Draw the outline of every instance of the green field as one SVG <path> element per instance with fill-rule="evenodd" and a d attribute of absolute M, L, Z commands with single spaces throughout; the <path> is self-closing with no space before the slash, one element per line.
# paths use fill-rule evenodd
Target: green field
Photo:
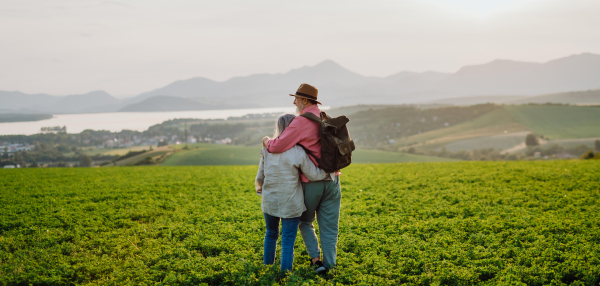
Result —
<path fill-rule="evenodd" d="M 354 165 L 342 171 L 342 203 L 337 267 L 324 276 L 314 275 L 308 267 L 306 250 L 299 235 L 296 244 L 295 272 L 287 276 L 278 276 L 278 265 L 267 267 L 262 265 L 262 241 L 265 229 L 258 196 L 254 192 L 255 166 L 236 166 L 18 169 L 0 170 L 0 285 L 302 285 L 364 284 L 368 285 L 599 285 L 600 278 L 600 160 L 585 161 L 409 163 L 405 164 Z"/>
<path fill-rule="evenodd" d="M 587 138 L 584 144 L 588 144 L 600 136 L 600 107 L 594 106 L 518 105 L 506 105 L 491 111 L 474 119 L 463 122 L 456 125 L 430 131 L 398 139 L 392 146 L 400 150 L 405 150 L 411 147 L 423 150 L 435 149 L 444 146 L 451 151 L 482 149 L 487 148 L 508 149 L 524 142 L 521 135 L 525 132 L 532 132 L 553 140 Z"/>
<path fill-rule="evenodd" d="M 600 136 L 595 138 L 571 139 L 564 139 L 554 140 L 548 141 L 547 145 L 557 144 L 566 147 L 566 148 L 573 147 L 580 145 L 584 145 L 588 147 L 589 149 L 593 150 L 595 147 L 595 142 L 596 140 L 600 140 Z"/>
<path fill-rule="evenodd" d="M 137 155 L 117 161 L 116 164 L 118 166 L 126 166 L 133 165 L 142 161 L 146 158 L 150 157 L 151 158 L 157 158 L 162 156 L 166 156 L 174 151 L 173 150 L 170 146 L 163 146 L 161 147 L 155 148 L 151 151 L 150 151 Z M 110 166 L 112 165 L 107 165 Z"/>
<path fill-rule="evenodd" d="M 535 105 L 511 105 L 504 108 L 522 124 L 532 131 L 539 135 L 552 139 L 585 138 L 600 137 L 600 106 L 557 106 Z"/>
<path fill-rule="evenodd" d="M 412 154 L 396 152 L 392 152 L 375 150 L 358 149 L 353 152 L 352 161 L 354 163 L 364 164 L 373 163 L 395 163 L 418 162 L 443 162 L 458 161 L 453 159 L 438 157 Z"/>
<path fill-rule="evenodd" d="M 496 149 L 503 150 L 509 149 L 516 146 L 520 144 L 524 144 L 526 135 L 530 133 L 529 131 L 519 131 L 521 132 L 516 132 L 489 136 L 472 138 L 453 142 L 443 145 L 448 151 L 455 152 L 463 150 L 468 150 L 479 149 L 492 148 Z"/>
<path fill-rule="evenodd" d="M 79 151 L 84 154 L 90 156 L 96 156 L 100 155 L 101 156 L 105 155 L 116 156 L 122 156 L 126 154 L 131 151 L 137 152 L 135 151 L 149 150 L 152 148 L 156 148 L 156 146 L 150 146 L 147 145 L 143 146 L 135 146 L 120 148 L 106 148 L 86 147 L 82 147 Z M 80 156 L 75 152 L 69 152 L 63 154 L 67 157 L 75 157 Z"/>
<path fill-rule="evenodd" d="M 249 147 L 230 145 L 225 145 L 202 143 L 190 144 L 187 146 L 192 150 L 180 151 L 169 156 L 162 164 L 164 166 L 183 166 L 206 165 L 258 165 L 260 158 L 261 146 L 253 146 Z M 180 149 L 185 147 L 185 145 L 174 145 Z"/>
<path fill-rule="evenodd" d="M 98 155 L 117 155 L 121 156 L 126 154 L 131 151 L 135 151 L 148 150 L 151 148 L 156 148 L 156 146 L 150 147 L 152 146 L 131 146 L 133 147 L 119 148 L 114 148 L 116 149 L 108 148 L 97 148 L 93 147 L 89 148 L 82 148 L 82 152 L 87 155 L 91 156 Z"/>
<path fill-rule="evenodd" d="M 524 126 L 514 119 L 507 111 L 502 108 L 498 108 L 471 120 L 460 123 L 456 125 L 427 132 L 421 134 L 413 135 L 397 141 L 396 146 L 406 146 L 417 145 L 425 147 L 429 145 L 435 148 L 447 143 L 459 141 L 473 138 L 503 134 L 505 131 L 509 133 L 527 130 Z"/>
<path fill-rule="evenodd" d="M 222 145 L 214 144 L 198 143 L 188 145 L 189 150 L 177 152 L 168 157 L 162 164 L 164 166 L 183 166 L 206 165 L 258 165 L 260 158 L 260 154 L 261 146 L 253 146 L 249 147 L 230 145 Z M 353 153 L 353 163 L 392 163 L 415 162 L 429 162 L 452 161 L 452 159 L 395 152 L 390 152 L 375 150 L 356 149 Z M 173 147 L 180 150 L 187 145 L 172 145 Z"/>

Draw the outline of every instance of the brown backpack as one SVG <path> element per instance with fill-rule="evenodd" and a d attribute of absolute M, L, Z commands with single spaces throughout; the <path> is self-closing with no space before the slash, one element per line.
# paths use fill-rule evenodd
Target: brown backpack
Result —
<path fill-rule="evenodd" d="M 331 173 L 339 170 L 350 165 L 351 163 L 352 152 L 355 148 L 354 142 L 350 138 L 349 132 L 346 125 L 350 120 L 344 115 L 334 118 L 331 117 L 322 111 L 319 117 L 309 112 L 305 112 L 299 116 L 301 116 L 320 124 L 321 158 L 318 158 L 302 145 L 298 144 L 310 155 L 316 160 L 320 168 L 326 172 Z"/>

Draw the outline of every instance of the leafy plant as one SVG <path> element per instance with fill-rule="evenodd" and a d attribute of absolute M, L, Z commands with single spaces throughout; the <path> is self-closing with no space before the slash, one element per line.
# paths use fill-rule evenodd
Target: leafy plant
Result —
<path fill-rule="evenodd" d="M 265 228 L 259 198 L 254 191 L 255 166 L 231 166 L 14 169 L 0 170 L 0 285 L 259 285 L 403 285 L 509 285 L 599 285 L 600 276 L 600 160 L 574 160 L 570 161 L 426 163 L 354 165 L 342 170 L 342 200 L 337 267 L 324 276 L 315 275 L 308 266 L 308 257 L 300 235 L 295 244 L 296 255 L 293 273 L 281 275 L 278 265 L 262 266 L 262 245 Z"/>

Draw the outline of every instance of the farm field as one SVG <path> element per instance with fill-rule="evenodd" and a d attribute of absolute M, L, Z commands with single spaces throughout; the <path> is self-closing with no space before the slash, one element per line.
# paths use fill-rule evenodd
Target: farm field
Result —
<path fill-rule="evenodd" d="M 454 159 L 430 156 L 412 154 L 406 153 L 383 151 L 378 150 L 356 149 L 352 154 L 352 162 L 360 164 L 377 163 L 397 163 L 420 162 L 446 162 L 459 161 Z"/>
<path fill-rule="evenodd" d="M 561 145 L 565 147 L 573 147 L 579 145 L 584 145 L 591 149 L 594 149 L 596 140 L 600 140 L 600 136 L 595 138 L 591 138 L 571 139 L 566 139 L 552 140 L 547 142 L 546 144 L 550 145 L 555 144 Z"/>
<path fill-rule="evenodd" d="M 511 115 L 530 130 L 537 134 L 553 140 L 557 139 L 590 138 L 600 136 L 600 106 L 555 106 L 533 105 L 511 105 L 504 107 Z"/>
<path fill-rule="evenodd" d="M 468 150 L 491 148 L 503 150 L 524 149 L 524 138 L 526 134 L 533 133 L 543 135 L 545 139 L 550 138 L 549 144 L 559 144 L 565 147 L 570 147 L 581 144 L 592 146 L 593 142 L 600 134 L 600 107 L 594 106 L 528 105 L 505 105 L 484 114 L 474 119 L 463 122 L 456 125 L 430 131 L 398 139 L 395 144 L 385 147 L 385 149 L 395 148 L 399 150 L 406 150 L 412 147 L 422 150 L 438 149 L 443 147 L 452 152 Z"/>
<path fill-rule="evenodd" d="M 134 151 L 149 150 L 151 146 L 133 146 L 131 147 L 114 149 L 108 148 L 97 148 L 93 147 L 89 148 L 85 148 L 82 150 L 84 154 L 91 156 L 98 155 L 119 155 L 121 156 L 126 154 L 130 151 Z M 157 146 L 153 146 L 154 149 Z"/>
<path fill-rule="evenodd" d="M 183 166 L 206 165 L 257 165 L 260 159 L 261 145 L 247 147 L 243 146 L 198 143 L 196 144 L 187 144 L 191 150 L 177 152 L 168 157 L 161 165 L 166 166 Z M 374 150 L 358 149 L 353 152 L 353 163 L 392 163 L 415 162 L 428 162 L 455 161 L 451 159 L 420 155 Z M 182 149 L 186 145 L 171 145 L 177 149 Z"/>
<path fill-rule="evenodd" d="M 443 145 L 448 151 L 455 152 L 463 150 L 468 150 L 490 148 L 498 149 L 503 150 L 509 149 L 520 144 L 524 144 L 526 135 L 530 133 L 529 131 L 519 131 L 521 132 L 516 132 L 489 136 L 472 138 L 453 142 Z"/>
<path fill-rule="evenodd" d="M 406 149 L 406 146 L 416 145 L 421 146 L 431 145 L 430 148 L 436 148 L 448 143 L 474 138 L 504 134 L 504 131 L 510 133 L 522 131 L 526 131 L 527 128 L 514 119 L 507 111 L 502 108 L 497 109 L 471 120 L 452 126 L 427 132 L 421 134 L 413 135 L 401 140 L 397 140 L 396 146 L 400 146 L 401 149 Z"/>
<path fill-rule="evenodd" d="M 161 147 L 155 148 L 151 151 L 150 151 L 137 155 L 121 160 L 117 161 L 116 164 L 118 166 L 126 166 L 135 164 L 145 159 L 145 158 L 149 157 L 154 159 L 162 156 L 166 156 L 174 151 L 173 150 L 170 146 L 163 146 Z"/>
<path fill-rule="evenodd" d="M 249 147 L 230 145 L 224 145 L 201 143 L 189 144 L 188 148 L 192 150 L 180 151 L 171 155 L 163 161 L 162 166 L 183 166 L 206 165 L 258 165 L 260 158 L 260 154 L 261 146 L 253 146 Z M 174 145 L 176 148 L 181 149 L 185 147 L 185 145 Z"/>
<path fill-rule="evenodd" d="M 539 162 L 467 162 L 352 165 L 342 171 L 342 204 L 337 267 L 324 276 L 314 275 L 308 267 L 308 258 L 300 234 L 296 242 L 295 272 L 287 276 L 278 276 L 279 266 L 262 266 L 262 239 L 265 228 L 260 207 L 260 197 L 255 195 L 253 181 L 257 166 L 227 166 L 21 169 L 0 170 L 0 285 L 46 285 L 51 284 L 104 285 L 302 285 L 364 284 L 379 285 L 462 285 L 471 284 L 494 285 L 598 285 L 600 279 L 600 160 Z"/>

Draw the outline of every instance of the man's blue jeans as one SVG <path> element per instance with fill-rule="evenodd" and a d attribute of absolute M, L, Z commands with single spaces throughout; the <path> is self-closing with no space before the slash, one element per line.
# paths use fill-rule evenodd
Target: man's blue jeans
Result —
<path fill-rule="evenodd" d="M 264 213 L 266 228 L 266 232 L 264 242 L 264 250 L 263 263 L 266 265 L 274 264 L 276 253 L 276 249 L 279 232 L 279 222 L 281 219 L 282 228 L 281 251 L 281 271 L 292 271 L 292 267 L 294 258 L 294 245 L 296 238 L 298 227 L 300 217 L 292 218 L 280 218 Z"/>

